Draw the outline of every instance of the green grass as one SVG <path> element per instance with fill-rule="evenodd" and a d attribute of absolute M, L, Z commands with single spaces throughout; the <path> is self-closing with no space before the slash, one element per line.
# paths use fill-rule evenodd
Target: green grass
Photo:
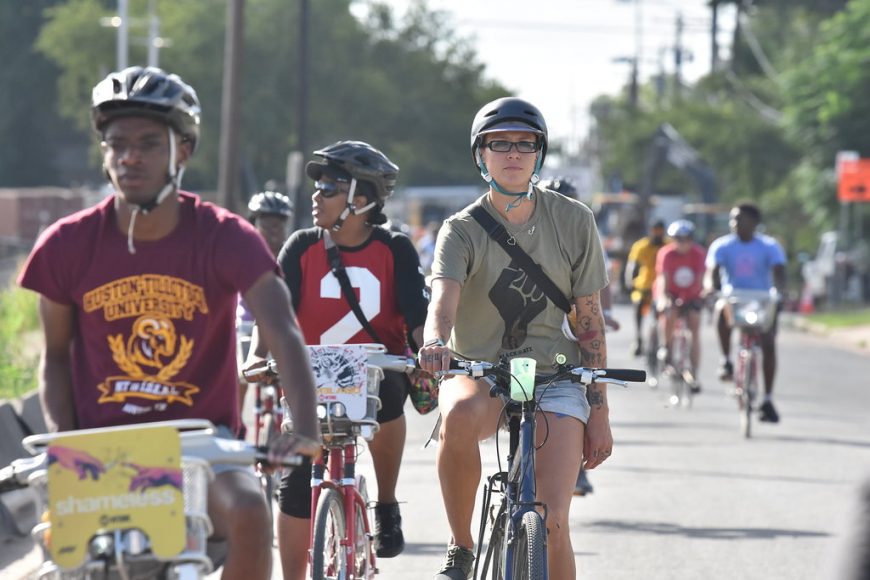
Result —
<path fill-rule="evenodd" d="M 840 310 L 825 312 L 819 312 L 812 314 L 807 317 L 810 321 L 824 325 L 830 328 L 843 328 L 866 325 L 870 325 L 870 308 L 857 308 L 859 309 Z"/>
<path fill-rule="evenodd" d="M 13 399 L 35 388 L 36 384 L 37 355 L 26 344 L 28 335 L 38 328 L 37 294 L 10 285 L 6 290 L 0 290 L 0 399 Z"/>

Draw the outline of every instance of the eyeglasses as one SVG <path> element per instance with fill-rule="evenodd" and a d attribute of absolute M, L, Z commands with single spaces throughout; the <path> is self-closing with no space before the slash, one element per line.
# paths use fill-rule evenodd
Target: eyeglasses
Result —
<path fill-rule="evenodd" d="M 326 198 L 330 198 L 340 194 L 345 194 L 349 193 L 349 189 L 346 185 L 335 182 L 315 181 L 314 186 L 316 191 L 319 192 L 322 197 Z"/>
<path fill-rule="evenodd" d="M 515 147 L 518 152 L 523 153 L 533 153 L 539 150 L 539 141 L 523 141 L 515 142 L 503 140 L 493 140 L 483 145 L 493 151 L 503 153 L 510 152 Z"/>
<path fill-rule="evenodd" d="M 163 140 L 154 138 L 148 138 L 138 142 L 130 142 L 120 139 L 109 139 L 102 142 L 102 145 L 110 151 L 114 157 L 119 158 L 129 155 L 138 155 L 145 157 L 154 155 L 165 150 L 165 146 Z"/>

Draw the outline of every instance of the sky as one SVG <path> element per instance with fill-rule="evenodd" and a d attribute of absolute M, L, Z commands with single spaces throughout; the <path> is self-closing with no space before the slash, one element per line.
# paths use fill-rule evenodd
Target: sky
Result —
<path fill-rule="evenodd" d="M 516 95 L 538 105 L 547 121 L 551 139 L 565 139 L 569 150 L 586 135 L 589 125 L 588 107 L 601 94 L 616 95 L 628 82 L 632 68 L 628 63 L 614 61 L 639 55 L 641 84 L 664 68 L 665 74 L 673 74 L 677 17 L 683 15 L 682 46 L 691 52 L 691 60 L 683 62 L 681 75 L 690 83 L 709 72 L 711 56 L 711 14 L 706 0 L 427 0 L 429 8 L 451 13 L 458 35 L 471 40 L 481 62 L 486 65 L 486 77 L 497 80 Z M 718 18 L 720 58 L 727 58 L 734 21 L 734 11 L 722 8 Z M 402 13 L 411 0 L 382 0 Z"/>

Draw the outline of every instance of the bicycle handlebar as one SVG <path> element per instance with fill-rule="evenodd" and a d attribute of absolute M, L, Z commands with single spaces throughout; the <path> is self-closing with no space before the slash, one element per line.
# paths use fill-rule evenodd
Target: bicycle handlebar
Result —
<path fill-rule="evenodd" d="M 646 382 L 646 371 L 637 369 L 597 368 L 590 368 L 568 364 L 557 365 L 557 372 L 547 375 L 540 375 L 535 377 L 535 385 L 546 384 L 566 377 L 573 382 L 589 385 L 595 382 L 621 385 L 625 387 L 627 382 Z M 509 369 L 503 364 L 496 364 L 484 361 L 470 361 L 451 359 L 451 369 L 447 371 L 436 371 L 435 376 L 462 375 L 474 378 L 492 377 L 499 381 L 510 383 L 512 376 Z"/>

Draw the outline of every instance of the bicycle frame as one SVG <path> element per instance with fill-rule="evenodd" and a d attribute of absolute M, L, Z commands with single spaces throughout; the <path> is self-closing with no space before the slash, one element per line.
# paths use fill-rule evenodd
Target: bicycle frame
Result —
<path fill-rule="evenodd" d="M 508 470 L 499 472 L 489 477 L 484 487 L 481 517 L 474 577 L 478 577 L 478 566 L 486 531 L 487 513 L 491 516 L 492 494 L 497 491 L 503 495 L 496 515 L 491 517 L 493 530 L 480 578 L 487 576 L 491 559 L 494 571 L 501 571 L 500 578 L 513 578 L 515 567 L 519 564 L 516 560 L 517 534 L 525 513 L 534 512 L 541 517 L 545 530 L 547 515 L 546 505 L 536 500 L 535 459 L 535 442 L 537 402 L 533 399 L 520 403 L 508 403 L 506 410 L 509 437 Z M 545 541 L 543 557 L 543 578 L 548 577 Z M 503 530 L 497 530 L 500 521 L 505 523 Z M 504 535 L 499 538 L 499 531 Z M 500 541 L 493 542 L 493 537 Z M 538 507 L 543 513 L 538 512 Z"/>

